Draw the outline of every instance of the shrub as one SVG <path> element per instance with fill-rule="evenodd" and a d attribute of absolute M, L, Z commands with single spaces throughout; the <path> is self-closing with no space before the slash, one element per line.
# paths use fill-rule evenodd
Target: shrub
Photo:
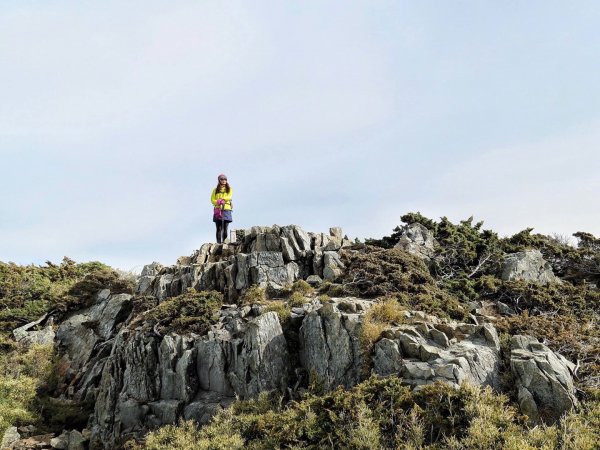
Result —
<path fill-rule="evenodd" d="M 294 291 L 287 300 L 288 304 L 292 307 L 299 307 L 306 303 L 306 298 L 304 294 L 298 291 Z"/>
<path fill-rule="evenodd" d="M 279 320 L 282 325 L 290 319 L 291 315 L 291 308 L 289 304 L 284 301 L 280 300 L 273 300 L 268 302 L 263 312 L 269 312 L 273 311 L 277 313 Z"/>
<path fill-rule="evenodd" d="M 258 304 L 262 303 L 266 301 L 266 291 L 262 288 L 257 285 L 253 285 L 246 289 L 241 298 L 241 304 L 244 305 Z"/>
<path fill-rule="evenodd" d="M 464 385 L 457 389 L 441 384 L 423 386 L 420 391 L 413 391 L 395 377 L 381 378 L 373 377 L 349 390 L 340 388 L 325 394 L 308 394 L 300 400 L 283 405 L 279 398 L 263 393 L 258 398 L 235 403 L 231 409 L 219 412 L 210 424 L 199 430 L 193 424 L 183 424 L 178 428 L 167 426 L 151 434 L 145 448 L 187 448 L 185 442 L 196 442 L 198 448 L 221 448 L 225 441 L 233 448 L 261 449 L 274 448 L 300 448 L 315 449 L 336 447 L 354 449 L 442 449 L 507 449 L 562 448 L 593 449 L 600 436 L 598 403 L 586 404 L 584 414 L 576 415 L 572 413 L 557 425 L 527 428 L 521 416 L 508 404 L 505 396 L 496 394 L 489 388 L 480 388 Z"/>
<path fill-rule="evenodd" d="M 401 323 L 404 319 L 404 310 L 396 298 L 384 298 L 374 304 L 365 314 L 363 318 L 361 332 L 361 339 L 365 348 L 369 348 L 379 338 L 381 334 L 386 328 L 395 323 Z"/>
<path fill-rule="evenodd" d="M 33 321 L 51 310 L 65 312 L 69 310 L 86 306 L 90 303 L 99 289 L 108 288 L 114 293 L 125 292 L 131 292 L 133 287 L 131 283 L 122 279 L 109 266 L 96 262 L 77 264 L 65 256 L 60 266 L 47 261 L 46 266 L 21 266 L 11 263 L 0 262 L 0 333 L 6 333 L 22 324 Z"/>
<path fill-rule="evenodd" d="M 388 249 L 382 250 L 375 247 L 366 246 L 362 251 L 343 251 L 342 256 L 347 268 L 343 276 L 344 288 L 349 294 L 364 297 L 395 297 L 401 305 L 411 309 L 421 310 L 425 312 L 443 317 L 450 317 L 456 319 L 463 319 L 466 315 L 457 298 L 437 286 L 424 263 L 417 257 L 399 249 Z"/>
<path fill-rule="evenodd" d="M 190 289 L 186 293 L 176 297 L 170 298 L 161 303 L 149 311 L 145 317 L 149 322 L 157 325 L 160 332 L 164 333 L 172 330 L 179 333 L 193 332 L 202 335 L 209 331 L 210 325 L 214 323 L 218 320 L 218 316 L 223 300 L 223 295 L 215 291 L 204 291 L 200 292 Z"/>
<path fill-rule="evenodd" d="M 37 421 L 39 417 L 34 407 L 34 402 L 38 389 L 45 381 L 49 374 L 53 352 L 51 346 L 34 345 L 26 351 L 20 348 L 8 354 L 0 355 L 0 436 L 10 425 L 20 425 Z"/>

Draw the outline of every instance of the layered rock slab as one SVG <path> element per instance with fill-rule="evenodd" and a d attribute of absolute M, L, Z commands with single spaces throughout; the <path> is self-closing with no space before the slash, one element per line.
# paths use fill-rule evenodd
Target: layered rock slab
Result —
<path fill-rule="evenodd" d="M 547 422 L 555 422 L 565 413 L 574 408 L 577 404 L 572 376 L 575 365 L 559 354 L 554 352 L 531 336 L 516 335 L 511 338 L 511 346 L 510 365 L 515 379 L 518 392 L 518 398 L 522 412 L 527 415 L 532 423 L 536 424 L 543 420 Z"/>

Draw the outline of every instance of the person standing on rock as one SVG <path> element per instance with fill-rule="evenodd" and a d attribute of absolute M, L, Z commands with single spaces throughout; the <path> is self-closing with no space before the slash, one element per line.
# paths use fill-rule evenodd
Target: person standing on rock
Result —
<path fill-rule="evenodd" d="M 211 201 L 214 207 L 213 217 L 213 221 L 216 225 L 216 235 L 217 243 L 223 243 L 227 237 L 228 233 L 228 226 L 232 221 L 232 195 L 233 191 L 228 182 L 227 177 L 223 174 L 218 175 L 218 183 L 215 189 L 213 189 L 211 196 Z"/>

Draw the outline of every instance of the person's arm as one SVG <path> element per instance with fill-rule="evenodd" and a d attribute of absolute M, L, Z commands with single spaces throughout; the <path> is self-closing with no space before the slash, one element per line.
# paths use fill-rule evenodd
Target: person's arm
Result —
<path fill-rule="evenodd" d="M 230 186 L 230 190 L 229 193 L 225 192 L 224 192 L 222 196 L 223 200 L 225 200 L 225 204 L 227 204 L 231 206 L 232 194 L 233 194 L 233 190 Z"/>
<path fill-rule="evenodd" d="M 213 189 L 211 195 L 211 202 L 215 207 L 217 206 L 216 189 Z"/>

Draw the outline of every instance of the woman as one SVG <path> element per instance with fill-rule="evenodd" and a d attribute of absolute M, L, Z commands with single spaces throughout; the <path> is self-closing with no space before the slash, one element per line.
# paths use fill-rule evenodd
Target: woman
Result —
<path fill-rule="evenodd" d="M 233 191 L 228 183 L 227 178 L 223 173 L 218 176 L 218 183 L 215 189 L 213 189 L 211 196 L 211 201 L 214 207 L 213 220 L 216 225 L 216 233 L 217 243 L 223 243 L 227 237 L 228 230 L 228 226 L 232 221 L 232 195 Z"/>

